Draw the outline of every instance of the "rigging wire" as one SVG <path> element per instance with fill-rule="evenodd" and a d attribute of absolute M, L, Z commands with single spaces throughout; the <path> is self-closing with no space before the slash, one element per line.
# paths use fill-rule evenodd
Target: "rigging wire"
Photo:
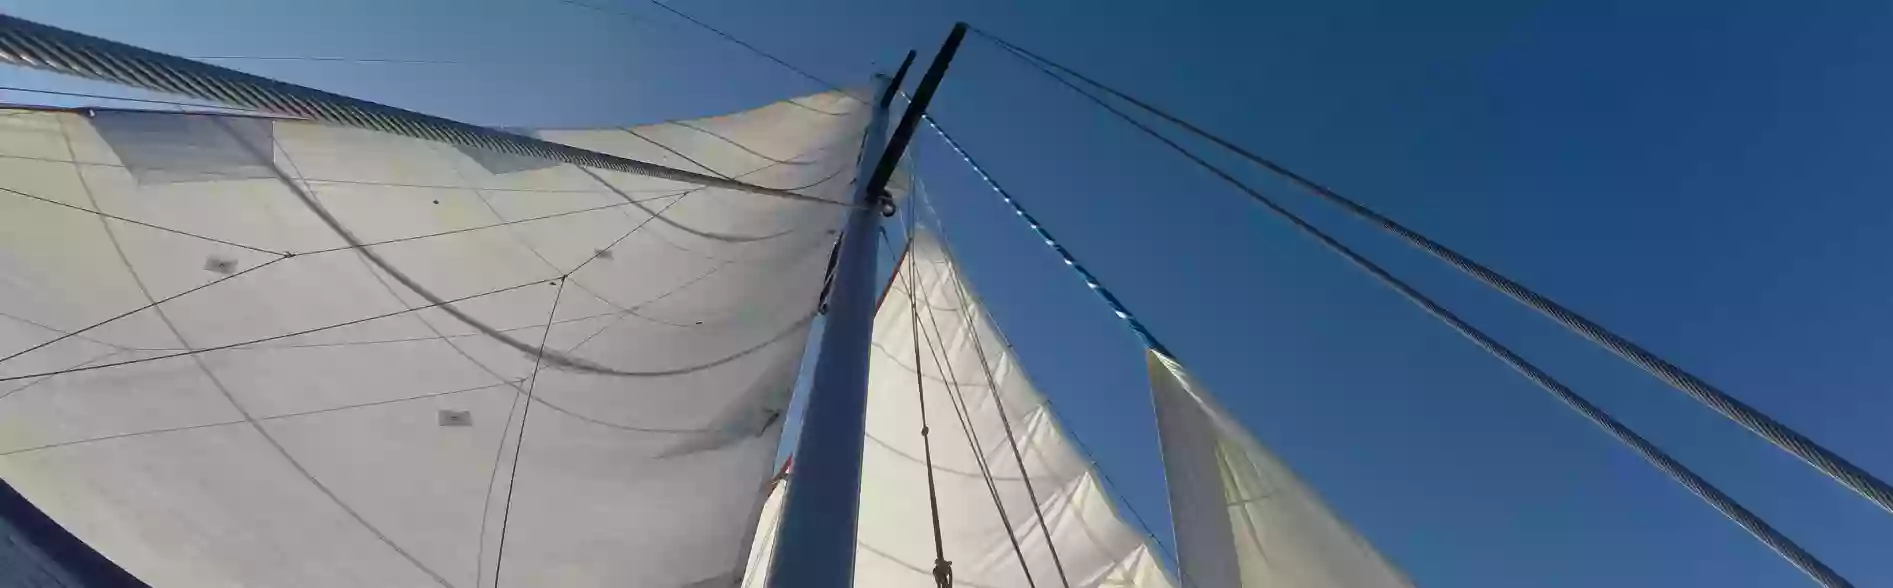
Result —
<path fill-rule="evenodd" d="M 837 85 L 817 76 L 747 42 L 673 7 L 659 0 L 647 0 L 652 4 L 705 30 L 719 36 L 814 82 L 858 101 L 860 100 Z"/>
<path fill-rule="evenodd" d="M 1057 241 L 1039 220 L 1019 205 L 1013 196 L 985 171 L 957 141 L 950 136 L 930 113 L 921 116 L 935 132 L 1010 208 L 1068 267 L 1074 271 L 1093 293 L 1097 295 L 1133 332 L 1146 346 L 1166 355 L 1173 355 L 1114 294 L 1062 244 Z M 926 206 L 932 207 L 930 200 Z"/>
<path fill-rule="evenodd" d="M 838 85 L 796 66 L 777 56 L 727 32 L 658 0 L 646 0 L 651 4 L 721 38 L 745 49 L 813 82 L 857 101 L 862 100 Z M 556 1 L 605 13 L 622 16 L 647 25 L 651 23 L 644 17 L 628 11 L 605 7 L 575 0 L 556 0 Z"/>
<path fill-rule="evenodd" d="M 1078 89 L 1047 68 L 1055 69 L 1163 119 L 1267 169 L 1331 203 L 1430 254 L 1489 287 L 1499 291 L 1632 364 L 1798 458 L 1887 511 L 1893 512 L 1893 486 L 1798 432 L 1640 346 L 1544 296 L 1455 251 L 1355 201 L 1173 115 L 979 29 L 973 29 L 1074 90 Z M 1129 121 L 1128 116 L 1104 102 L 1087 94 L 1094 101 Z"/>
<path fill-rule="evenodd" d="M 287 257 L 293 254 L 269 250 L 161 226 L 79 206 L 1 186 L 0 190 L 33 200 L 132 224 L 215 243 L 248 250 L 278 257 Z"/>
<path fill-rule="evenodd" d="M 224 55 L 220 56 L 182 56 L 186 59 L 205 61 L 217 60 L 232 61 L 291 61 L 314 62 L 335 62 L 369 64 L 420 64 L 443 65 L 468 65 L 466 61 L 450 60 L 388 58 L 363 58 L 316 56 L 296 56 L 292 55 L 276 56 L 241 55 Z"/>
<path fill-rule="evenodd" d="M 1751 534 L 1818 583 L 1829 588 L 1849 588 L 1851 584 L 1798 545 L 1687 468 L 1546 373 L 1393 275 L 1251 187 L 1160 133 L 1034 62 L 1040 69 L 1065 86 L 1104 108 L 1261 203 L 1274 214 L 1352 263 L 1505 363 L 1626 445 Z"/>
<path fill-rule="evenodd" d="M 1059 244 L 1002 188 L 928 114 L 923 117 L 943 141 L 953 148 L 996 194 L 1000 195 L 1019 217 L 1026 220 L 1031 227 L 1089 285 L 1090 289 L 1109 305 L 1150 348 L 1169 354 L 1130 312 L 1122 306 L 1112 294 L 1074 259 L 1068 249 Z M 1194 588 L 1194 584 L 1182 569 L 1179 556 L 1156 537 L 1153 525 L 1129 502 L 1118 498 L 1119 502 L 1130 514 L 1144 535 L 1166 560 L 1173 563 L 1179 580 L 1186 588 Z M 1112 497 L 1122 497 L 1119 487 L 1097 461 L 1095 454 L 1075 431 L 1065 430 L 1064 434 L 1092 466 L 1092 470 Z M 944 237 L 947 231 L 925 188 L 917 183 L 914 190 L 920 204 L 925 206 L 936 228 Z M 1013 349 L 1003 331 L 994 330 L 1004 348 Z M 1057 411 L 1049 397 L 1041 397 L 1048 411 L 1055 415 Z M 982 307 L 980 311 L 990 323 L 994 321 Z M 966 288 L 965 280 L 958 283 Z"/>
<path fill-rule="evenodd" d="M 951 562 L 945 558 L 938 498 L 930 438 L 930 427 L 926 410 L 925 379 L 918 367 L 922 365 L 920 346 L 921 325 L 919 320 L 918 285 L 917 275 L 919 267 L 915 264 L 907 266 L 903 271 L 907 279 L 913 344 L 914 348 L 915 381 L 921 424 L 920 435 L 923 445 L 935 557 L 935 564 L 932 572 L 937 588 L 951 588 L 953 581 Z M 914 239 L 915 214 L 910 206 L 906 219 L 905 232 L 909 243 L 907 250 L 911 256 L 912 243 Z M 884 226 L 880 236 L 886 241 L 887 235 Z"/>
<path fill-rule="evenodd" d="M 529 282 L 486 291 L 424 305 L 317 327 L 226 344 L 131 360 L 69 368 L 64 369 L 0 377 L 0 382 L 61 375 L 77 372 L 89 371 L 164 360 L 224 350 L 331 330 L 428 309 L 516 290 L 545 282 L 538 279 Z"/>
<path fill-rule="evenodd" d="M 643 25 L 649 26 L 650 22 L 645 18 L 629 11 L 616 8 L 603 6 L 577 0 L 554 0 L 558 2 L 591 10 L 602 13 L 615 15 L 624 17 Z"/>
<path fill-rule="evenodd" d="M 158 306 L 163 303 L 176 299 L 263 268 L 288 258 L 288 256 L 282 256 L 265 262 L 159 299 L 155 299 L 141 306 L 95 323 L 89 326 L 70 332 L 63 332 L 57 337 L 21 350 L 0 358 L 0 363 L 2 363 L 73 337 L 77 337 L 95 328 Z"/>
<path fill-rule="evenodd" d="M 959 303 L 960 312 L 968 337 L 972 341 L 975 354 L 986 378 L 988 393 L 997 409 L 1007 442 L 1034 510 L 1037 525 L 1045 539 L 1047 548 L 1064 588 L 1072 587 L 1051 533 L 1041 504 L 1024 461 L 1008 415 L 999 394 L 999 384 L 996 373 L 988 361 L 976 324 L 973 320 L 972 305 L 959 287 L 952 288 Z M 964 285 L 956 265 L 951 275 L 957 287 Z"/>
<path fill-rule="evenodd" d="M 950 383 L 947 387 L 949 400 L 965 435 L 972 455 L 991 497 L 997 513 L 1029 587 L 1036 588 L 1036 583 L 1009 515 L 999 494 L 989 463 L 984 454 L 984 445 L 975 429 L 963 394 L 957 385 Z M 955 382 L 959 380 L 950 360 L 943 360 L 945 341 L 944 333 L 939 325 L 931 304 L 926 305 L 928 321 L 933 327 L 933 334 L 927 337 L 924 329 L 920 332 L 926 337 L 930 354 L 938 370 L 945 374 L 948 381 Z M 920 293 L 909 289 L 909 297 L 917 299 Z"/>
<path fill-rule="evenodd" d="M 525 406 L 520 412 L 519 428 L 515 437 L 513 457 L 508 476 L 506 496 L 502 510 L 502 518 L 495 558 L 495 569 L 493 573 L 494 587 L 498 588 L 502 579 L 501 572 L 504 561 L 504 550 L 510 516 L 510 509 L 516 485 L 517 469 L 522 457 L 523 443 L 533 399 L 533 391 L 536 387 L 536 378 L 543 366 L 546 346 L 563 292 L 572 275 L 568 272 L 557 280 L 557 286 L 546 321 L 542 338 L 532 371 L 525 388 Z"/>

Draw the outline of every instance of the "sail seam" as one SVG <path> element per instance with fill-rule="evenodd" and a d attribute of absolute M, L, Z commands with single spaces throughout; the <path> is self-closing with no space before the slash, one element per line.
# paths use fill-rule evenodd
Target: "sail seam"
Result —
<path fill-rule="evenodd" d="M 223 421 L 86 438 L 0 451 L 0 457 L 34 452 L 89 443 L 222 426 L 245 424 L 244 419 Z M 257 421 L 269 421 L 391 404 L 484 390 L 506 386 L 511 382 L 502 382 L 474 387 L 429 393 L 413 396 L 274 415 L 255 417 Z"/>

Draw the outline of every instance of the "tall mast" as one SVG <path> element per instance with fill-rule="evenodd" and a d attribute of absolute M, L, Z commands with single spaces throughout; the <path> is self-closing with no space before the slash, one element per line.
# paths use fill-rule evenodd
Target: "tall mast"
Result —
<path fill-rule="evenodd" d="M 894 78 L 879 89 L 857 173 L 857 188 L 836 263 L 824 331 L 796 451 L 796 483 L 789 486 L 769 580 L 770 588 L 832 587 L 852 585 L 867 399 L 867 375 L 876 298 L 874 278 L 880 217 L 888 197 L 884 190 L 967 29 L 963 22 L 955 26 L 925 74 L 891 139 L 886 139 L 888 110 L 914 57 L 911 51 Z M 886 140 L 886 146 L 879 157 L 868 157 L 869 150 Z"/>

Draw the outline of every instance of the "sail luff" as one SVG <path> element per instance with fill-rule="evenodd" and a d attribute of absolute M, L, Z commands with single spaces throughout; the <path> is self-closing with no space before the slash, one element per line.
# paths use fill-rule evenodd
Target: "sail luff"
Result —
<path fill-rule="evenodd" d="M 925 446 L 917 433 L 920 423 L 916 379 L 926 384 L 926 412 L 948 416 L 951 422 L 932 427 L 933 477 L 937 480 L 944 557 L 953 562 L 955 586 L 1002 588 L 1060 586 L 1057 569 L 1061 563 L 1074 586 L 1092 586 L 1108 580 L 1143 587 L 1172 586 L 1152 555 L 1149 540 L 1128 522 L 1088 460 L 1079 451 L 1020 368 L 1019 359 L 1004 345 L 974 292 L 966 287 L 938 239 L 927 230 L 917 230 L 876 322 L 864 477 L 860 534 L 861 558 L 853 585 L 862 587 L 910 584 L 929 580 L 934 559 L 927 502 Z M 1019 445 L 1021 460 L 1012 459 L 1008 441 L 998 436 L 1008 435 Z M 984 354 L 993 375 L 990 382 L 981 375 L 980 354 Z M 917 350 L 923 359 L 921 365 L 907 366 Z M 1038 491 L 1028 494 L 1023 485 L 1028 478 Z M 1001 507 L 1009 513 L 1009 521 L 999 520 Z"/>
<path fill-rule="evenodd" d="M 1207 414 L 1183 403 L 1168 401 L 1163 397 L 1170 391 L 1159 388 L 1160 379 L 1153 375 L 1152 399 L 1165 478 L 1166 498 L 1170 511 L 1180 576 L 1194 586 L 1241 586 L 1241 577 L 1234 551 L 1235 530 L 1226 510 L 1226 498 L 1221 491 L 1224 486 L 1215 430 Z M 1153 350 L 1147 352 L 1147 368 L 1153 374 L 1164 368 Z"/>
<path fill-rule="evenodd" d="M 1199 586 L 1261 587 L 1286 585 L 1311 588 L 1411 588 L 1411 582 L 1344 522 L 1278 458 L 1270 453 L 1173 359 L 1152 349 L 1146 353 L 1153 395 L 1158 407 L 1158 423 L 1183 575 Z"/>

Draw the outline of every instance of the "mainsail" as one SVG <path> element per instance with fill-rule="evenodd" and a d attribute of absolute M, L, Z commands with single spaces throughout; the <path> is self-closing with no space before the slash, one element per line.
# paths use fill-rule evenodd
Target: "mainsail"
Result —
<path fill-rule="evenodd" d="M 1154 349 L 1147 354 L 1182 576 L 1198 586 L 1334 588 L 1411 588 L 1411 582 L 1336 515 L 1279 460 L 1233 418 L 1173 359 Z"/>
<path fill-rule="evenodd" d="M 1172 587 L 1145 534 L 1126 523 L 1088 458 L 1075 447 L 961 276 L 937 238 L 930 231 L 916 230 L 875 318 L 854 586 L 932 586 L 935 523 L 957 586 L 996 588 L 1082 586 Z M 937 522 L 929 510 L 928 450 L 921 435 L 923 425 L 930 429 L 932 482 L 940 504 Z M 773 513 L 766 511 L 756 545 L 760 555 L 771 545 Z M 761 587 L 763 577 L 747 577 L 745 586 Z"/>
<path fill-rule="evenodd" d="M 546 140 L 821 198 L 834 204 L 775 198 L 312 123 L 239 116 L 101 110 L 0 112 L 0 457 L 0 476 L 62 526 L 130 572 L 156 586 L 708 586 L 732 584 L 741 576 L 787 404 L 855 166 L 868 108 L 835 91 L 720 117 L 616 129 L 538 131 Z"/>

